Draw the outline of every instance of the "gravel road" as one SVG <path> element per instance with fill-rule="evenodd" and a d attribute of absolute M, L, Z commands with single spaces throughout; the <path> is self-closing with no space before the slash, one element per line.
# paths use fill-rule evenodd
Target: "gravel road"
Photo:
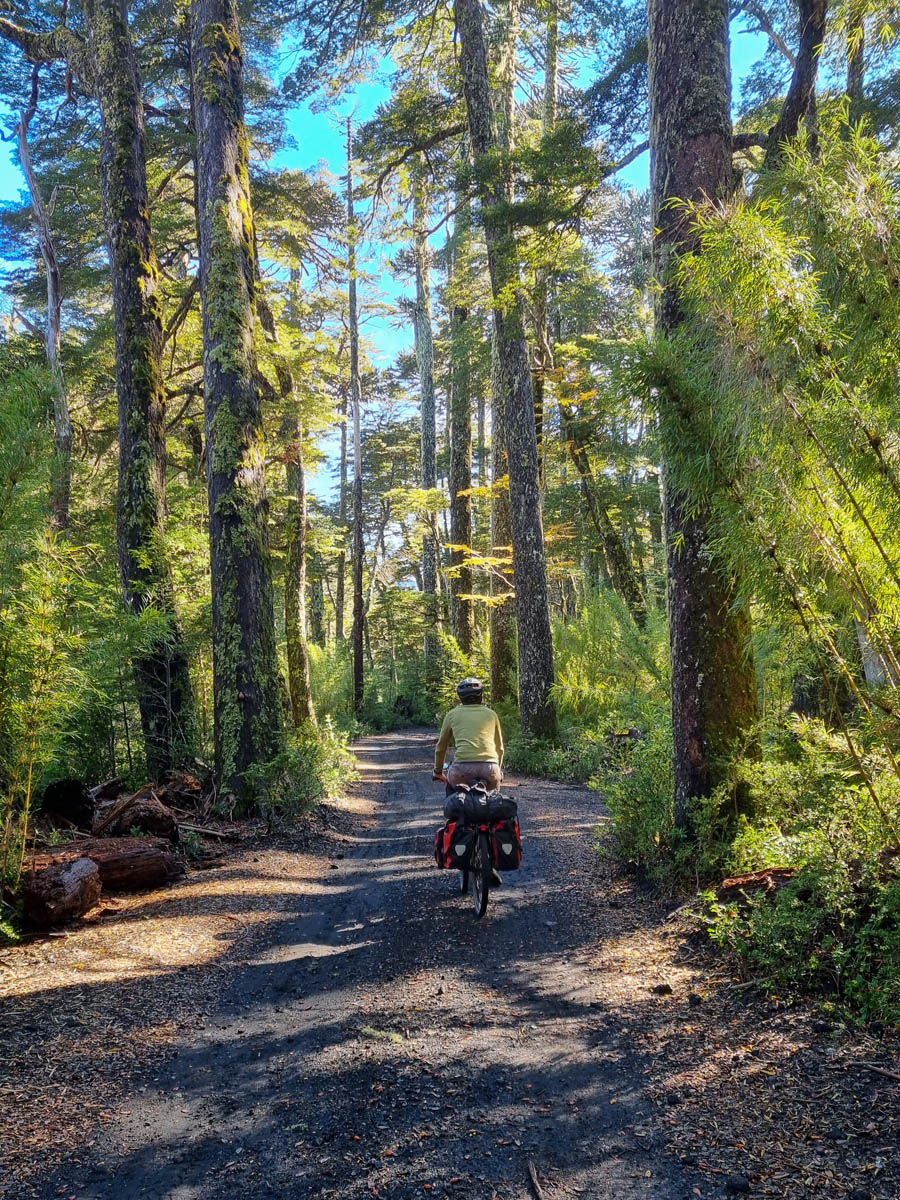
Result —
<path fill-rule="evenodd" d="M 258 944 L 195 1031 L 116 1111 L 113 1125 L 79 1162 L 47 1181 L 46 1195 L 92 1200 L 255 1198 L 449 1197 L 453 1200 L 548 1200 L 581 1195 L 593 1200 L 690 1200 L 696 1180 L 662 1149 L 659 1112 L 643 1091 L 644 1062 L 603 1000 L 603 975 L 590 966 L 591 952 L 603 938 L 603 911 L 594 898 L 592 831 L 599 814 L 599 798 L 584 789 L 543 782 L 509 780 L 509 792 L 519 803 L 524 849 L 522 870 L 508 874 L 483 920 L 476 921 L 470 899 L 459 895 L 459 875 L 435 869 L 430 852 L 444 790 L 431 782 L 429 762 L 435 731 L 416 729 L 366 739 L 358 745 L 360 791 L 375 802 L 376 820 L 345 843 L 346 849 Z"/>

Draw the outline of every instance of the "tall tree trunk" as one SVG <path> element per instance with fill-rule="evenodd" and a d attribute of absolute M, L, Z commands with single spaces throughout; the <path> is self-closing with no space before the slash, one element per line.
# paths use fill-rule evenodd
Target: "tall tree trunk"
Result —
<path fill-rule="evenodd" d="M 538 448 L 539 476 L 543 476 L 543 450 L 546 378 L 553 365 L 548 316 L 550 271 L 542 265 L 536 269 L 532 306 L 534 327 L 533 382 L 536 437 Z M 545 75 L 542 117 L 542 136 L 547 139 L 556 126 L 558 74 L 558 45 L 559 25 L 557 0 L 548 0 L 545 51 Z"/>
<path fill-rule="evenodd" d="M 69 527 L 71 482 L 72 430 L 65 382 L 60 361 L 62 296 L 60 273 L 49 218 L 32 164 L 28 142 L 28 128 L 37 108 L 39 68 L 36 64 L 32 72 L 30 101 L 17 126 L 17 137 L 20 161 L 30 194 L 33 218 L 47 279 L 47 320 L 44 339 L 53 395 L 55 452 L 51 483 L 50 510 L 51 526 L 60 533 L 66 533 Z"/>
<path fill-rule="evenodd" d="M 268 534 L 262 421 L 253 350 L 256 284 L 253 227 L 248 170 L 248 141 L 244 119 L 242 60 L 236 0 L 192 0 L 192 36 L 200 240 L 200 271 L 203 323 L 205 416 L 212 594 L 214 711 L 217 780 L 222 790 L 233 792 L 243 805 L 253 800 L 246 778 L 247 769 L 275 757 L 283 745 L 283 717 L 275 635 Z"/>
<path fill-rule="evenodd" d="M 195 735 L 192 691 L 187 658 L 174 610 L 173 587 L 164 544 L 165 504 L 165 399 L 161 369 L 163 335 L 158 288 L 158 268 L 152 243 L 148 209 L 142 104 L 133 46 L 122 6 L 115 0 L 90 0 L 85 8 L 101 118 L 101 195 L 109 254 L 115 327 L 119 449 L 117 516 L 117 547 L 123 595 L 128 610 L 136 616 L 152 605 L 163 615 L 166 627 L 132 663 L 150 774 L 156 778 L 184 760 L 193 749 Z"/>
<path fill-rule="evenodd" d="M 749 648 L 749 618 L 735 606 L 735 591 L 709 543 L 708 514 L 677 489 L 666 474 L 665 521 L 668 554 L 676 822 L 684 830 L 692 833 L 691 800 L 710 794 L 723 777 L 723 768 L 735 747 L 748 737 L 756 716 L 756 688 Z M 649 0 L 650 57 L 651 160 L 655 269 L 663 287 L 657 299 L 656 322 L 660 334 L 671 334 L 685 317 L 674 273 L 679 254 L 695 245 L 687 215 L 674 201 L 727 202 L 734 188 L 730 108 L 729 13 L 727 0 Z M 695 438 L 686 396 L 664 393 L 659 396 L 664 447 L 676 438 Z"/>
<path fill-rule="evenodd" d="M 316 723 L 310 680 L 306 610 L 307 544 L 307 496 L 303 449 L 303 431 L 299 415 L 294 376 L 289 362 L 281 350 L 277 324 L 264 289 L 255 242 L 254 254 L 257 312 L 267 339 L 275 349 L 275 367 L 284 414 L 281 433 L 285 440 L 286 489 L 288 502 L 287 545 L 284 580 L 284 608 L 289 699 L 292 719 L 296 728 Z"/>
<path fill-rule="evenodd" d="M 490 521 L 492 557 L 499 560 L 512 559 L 512 521 L 509 490 L 505 482 L 509 471 L 505 388 L 499 353 L 499 341 L 496 324 L 492 316 L 490 336 L 491 434 L 491 465 L 492 491 Z M 494 703 L 516 698 L 515 659 L 515 600 L 511 567 L 497 566 L 492 574 L 491 593 L 495 601 L 490 610 L 490 660 L 491 698 Z M 502 34 L 502 60 L 499 73 L 502 92 L 501 96 L 498 140 L 508 155 L 512 151 L 514 135 L 515 91 L 517 70 L 516 47 L 518 20 L 518 0 L 506 0 Z"/>
<path fill-rule="evenodd" d="M 553 653 L 549 616 L 533 402 L 529 358 L 525 336 L 516 247 L 508 202 L 511 191 L 509 156 L 505 155 L 500 177 L 485 168 L 501 147 L 494 123 L 480 0 L 454 0 L 454 12 L 459 35 L 462 76 L 473 155 L 481 170 L 477 172 L 491 280 L 498 354 L 503 384 L 508 449 L 519 668 L 519 704 L 524 729 L 536 735 L 549 736 L 555 732 L 556 718 L 551 693 L 553 682 Z"/>
<path fill-rule="evenodd" d="M 358 715 L 362 712 L 364 693 L 364 640 L 365 610 L 363 590 L 364 545 L 363 540 L 363 505 L 361 439 L 361 385 L 359 369 L 359 341 L 356 272 L 356 233 L 354 205 L 351 120 L 347 118 L 347 200 L 349 337 L 350 359 L 350 402 L 353 430 L 353 462 L 354 466 L 352 516 L 353 531 L 352 554 L 353 578 L 353 623 L 352 636 L 354 712 Z"/>
<path fill-rule="evenodd" d="M 348 443 L 347 419 L 348 415 L 347 394 L 342 397 L 341 414 L 339 481 L 339 525 L 343 536 L 346 536 L 347 522 Z M 337 573 L 335 591 L 335 640 L 341 643 L 344 639 L 345 580 L 346 552 L 343 544 L 337 559 Z"/>
<path fill-rule="evenodd" d="M 419 379 L 421 428 L 421 475 L 423 488 L 432 491 L 437 487 L 436 456 L 436 409 L 434 379 L 434 355 L 431 316 L 429 253 L 426 233 L 428 201 L 424 162 L 418 161 L 413 172 L 413 244 L 415 267 L 415 349 Z M 426 677 L 432 687 L 438 666 L 440 644 L 437 632 L 441 625 L 438 592 L 438 549 L 434 515 L 429 512 L 425 518 L 426 531 L 422 542 L 422 568 L 425 614 L 424 653 Z"/>
<path fill-rule="evenodd" d="M 294 428 L 295 440 L 289 451 L 287 463 L 287 486 L 289 498 L 295 501 L 295 512 L 292 506 L 287 532 L 287 550 L 285 574 L 285 626 L 289 689 L 294 723 L 298 727 L 317 724 L 311 689 L 306 620 L 306 559 L 307 497 L 303 456 L 303 442 L 302 431 L 298 422 Z"/>
<path fill-rule="evenodd" d="M 325 620 L 325 606 L 324 575 L 325 567 L 320 551 L 315 551 L 310 562 L 309 583 L 309 639 L 315 646 L 324 647 L 326 643 Z M 307 526 L 307 539 L 309 532 L 309 526 Z"/>
<path fill-rule="evenodd" d="M 463 204 L 452 239 L 447 242 L 447 289 L 450 307 L 450 459 L 449 482 L 450 504 L 450 544 L 464 548 L 451 550 L 452 573 L 450 582 L 453 628 L 460 650 L 467 656 L 472 653 L 474 637 L 474 603 L 470 598 L 473 587 L 472 568 L 464 564 L 470 555 L 473 537 L 471 497 L 468 493 L 472 485 L 472 434 L 470 385 L 471 371 L 468 322 L 468 311 L 457 289 L 460 283 L 454 277 L 461 245 L 467 244 L 470 231 L 470 214 Z"/>
<path fill-rule="evenodd" d="M 496 331 L 492 325 L 491 334 L 491 385 L 492 407 L 491 450 L 492 491 L 491 508 L 491 556 L 497 561 L 491 574 L 491 593 L 493 600 L 490 610 L 490 675 L 492 704 L 516 698 L 515 612 L 515 594 L 512 583 L 512 524 L 508 478 L 508 460 L 506 407 Z"/>

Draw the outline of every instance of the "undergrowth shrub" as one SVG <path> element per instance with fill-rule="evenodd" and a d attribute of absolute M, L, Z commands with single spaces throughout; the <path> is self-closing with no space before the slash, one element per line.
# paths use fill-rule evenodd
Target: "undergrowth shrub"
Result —
<path fill-rule="evenodd" d="M 284 751 L 268 763 L 250 768 L 246 774 L 250 791 L 257 796 L 256 808 L 269 822 L 292 818 L 308 810 L 321 800 L 336 795 L 355 775 L 353 755 L 349 752 L 347 735 L 338 730 L 332 720 L 326 717 L 317 728 L 305 728 L 292 733 Z"/>

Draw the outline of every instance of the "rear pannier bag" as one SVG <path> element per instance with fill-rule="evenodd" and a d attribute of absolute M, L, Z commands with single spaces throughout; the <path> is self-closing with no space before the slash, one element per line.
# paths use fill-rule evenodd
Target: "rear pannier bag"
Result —
<path fill-rule="evenodd" d="M 449 821 L 436 831 L 434 855 L 436 863 L 439 868 L 467 869 L 470 864 L 475 835 L 475 831 L 457 822 Z"/>
<path fill-rule="evenodd" d="M 451 837 L 451 866 L 458 869 L 468 869 L 470 865 L 476 834 L 475 830 L 458 823 Z"/>
<path fill-rule="evenodd" d="M 449 821 L 435 832 L 434 856 L 436 864 L 439 868 L 448 868 L 451 864 L 449 855 L 452 834 L 456 826 L 455 822 Z"/>
<path fill-rule="evenodd" d="M 492 864 L 499 871 L 505 871 L 514 870 L 520 867 L 522 854 L 521 841 L 518 821 L 515 816 L 496 822 L 491 826 L 490 837 Z"/>

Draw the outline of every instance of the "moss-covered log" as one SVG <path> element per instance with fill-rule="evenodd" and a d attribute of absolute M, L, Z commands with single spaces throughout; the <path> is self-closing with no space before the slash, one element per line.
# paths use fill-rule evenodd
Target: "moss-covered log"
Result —
<path fill-rule="evenodd" d="M 247 804 L 253 801 L 246 770 L 271 759 L 283 745 L 283 719 L 275 637 L 267 516 L 262 419 L 253 352 L 255 273 L 253 223 L 249 190 L 247 134 L 244 121 L 243 74 L 238 14 L 234 0 L 194 0 L 192 7 L 192 60 L 197 148 L 197 183 L 204 359 L 204 388 L 211 557 L 216 774 L 219 785 Z"/>

